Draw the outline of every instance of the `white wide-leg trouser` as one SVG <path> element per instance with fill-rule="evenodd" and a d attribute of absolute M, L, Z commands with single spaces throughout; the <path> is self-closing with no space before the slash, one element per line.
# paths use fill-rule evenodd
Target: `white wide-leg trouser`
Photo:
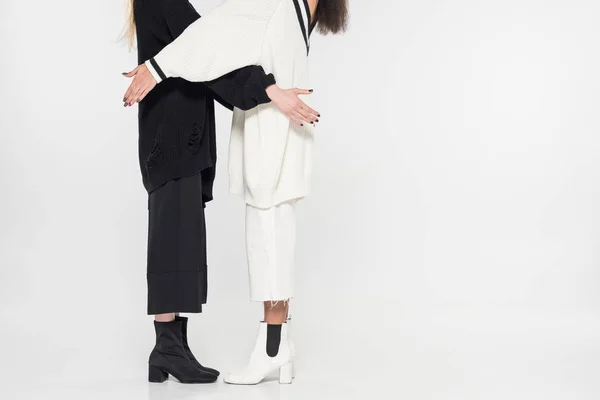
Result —
<path fill-rule="evenodd" d="M 246 204 L 246 246 L 249 272 L 250 294 L 250 301 L 277 301 L 288 300 L 293 297 L 293 276 L 295 253 L 295 201 L 280 204 L 268 209 L 260 209 Z"/>

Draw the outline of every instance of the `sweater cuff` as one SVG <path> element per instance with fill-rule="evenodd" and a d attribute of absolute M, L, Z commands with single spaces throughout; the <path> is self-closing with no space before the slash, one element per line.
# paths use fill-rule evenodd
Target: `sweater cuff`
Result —
<path fill-rule="evenodd" d="M 151 58 L 151 59 L 145 62 L 145 64 L 148 69 L 156 81 L 158 85 L 158 83 L 162 82 L 162 80 L 166 79 L 166 77 L 164 73 L 160 67 L 156 62 L 154 58 Z"/>
<path fill-rule="evenodd" d="M 271 100 L 267 94 L 265 89 L 274 84 L 276 84 L 276 81 L 273 74 L 269 74 L 267 75 L 263 75 L 261 81 L 261 85 L 263 90 L 260 92 L 259 103 L 262 104 L 271 102 Z"/>

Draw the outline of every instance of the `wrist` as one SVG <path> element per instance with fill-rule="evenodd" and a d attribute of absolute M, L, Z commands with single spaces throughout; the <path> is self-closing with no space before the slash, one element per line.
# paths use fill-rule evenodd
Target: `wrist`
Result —
<path fill-rule="evenodd" d="M 157 84 L 161 82 L 162 80 L 166 79 L 166 77 L 162 70 L 158 65 L 154 59 L 147 60 L 144 64 L 148 70 L 155 80 Z"/>
<path fill-rule="evenodd" d="M 265 91 L 270 100 L 273 101 L 281 89 L 275 84 L 271 84 L 271 85 L 265 88 Z"/>

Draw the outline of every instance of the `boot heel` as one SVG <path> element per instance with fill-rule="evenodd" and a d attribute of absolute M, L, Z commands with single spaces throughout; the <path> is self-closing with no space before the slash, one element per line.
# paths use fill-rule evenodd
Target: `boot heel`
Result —
<path fill-rule="evenodd" d="M 293 379 L 293 364 L 294 363 L 290 362 L 289 363 L 281 367 L 279 371 L 279 383 L 282 384 L 291 384 Z"/>
<path fill-rule="evenodd" d="M 155 367 L 156 366 L 149 365 L 149 373 L 148 378 L 149 382 L 154 383 L 162 383 L 168 379 L 168 373 L 165 372 L 159 368 Z"/>

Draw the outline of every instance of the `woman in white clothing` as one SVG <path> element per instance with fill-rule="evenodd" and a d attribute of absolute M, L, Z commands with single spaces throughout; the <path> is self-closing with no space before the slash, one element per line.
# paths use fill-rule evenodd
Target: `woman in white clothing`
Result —
<path fill-rule="evenodd" d="M 230 191 L 243 197 L 246 203 L 246 236 L 251 300 L 264 302 L 264 320 L 261 324 L 256 346 L 246 369 L 240 373 L 227 377 L 226 382 L 238 384 L 256 384 L 272 371 L 279 370 L 281 383 L 291 383 L 294 348 L 287 334 L 288 300 L 293 297 L 293 277 L 295 234 L 295 203 L 308 195 L 311 170 L 311 155 L 313 140 L 314 112 L 308 105 L 299 111 L 283 111 L 269 102 L 246 112 L 236 108 L 233 118 L 229 159 Z M 245 65 L 261 65 L 267 73 L 273 73 L 279 87 L 309 87 L 307 58 L 310 48 L 310 35 L 314 27 L 323 33 L 338 33 L 345 30 L 348 17 L 348 0 L 227 0 L 207 16 L 193 23 L 174 41 L 153 58 L 133 71 L 135 76 L 125 96 L 127 104 L 139 101 L 163 79 L 178 77 L 197 82 L 210 81 Z"/>

